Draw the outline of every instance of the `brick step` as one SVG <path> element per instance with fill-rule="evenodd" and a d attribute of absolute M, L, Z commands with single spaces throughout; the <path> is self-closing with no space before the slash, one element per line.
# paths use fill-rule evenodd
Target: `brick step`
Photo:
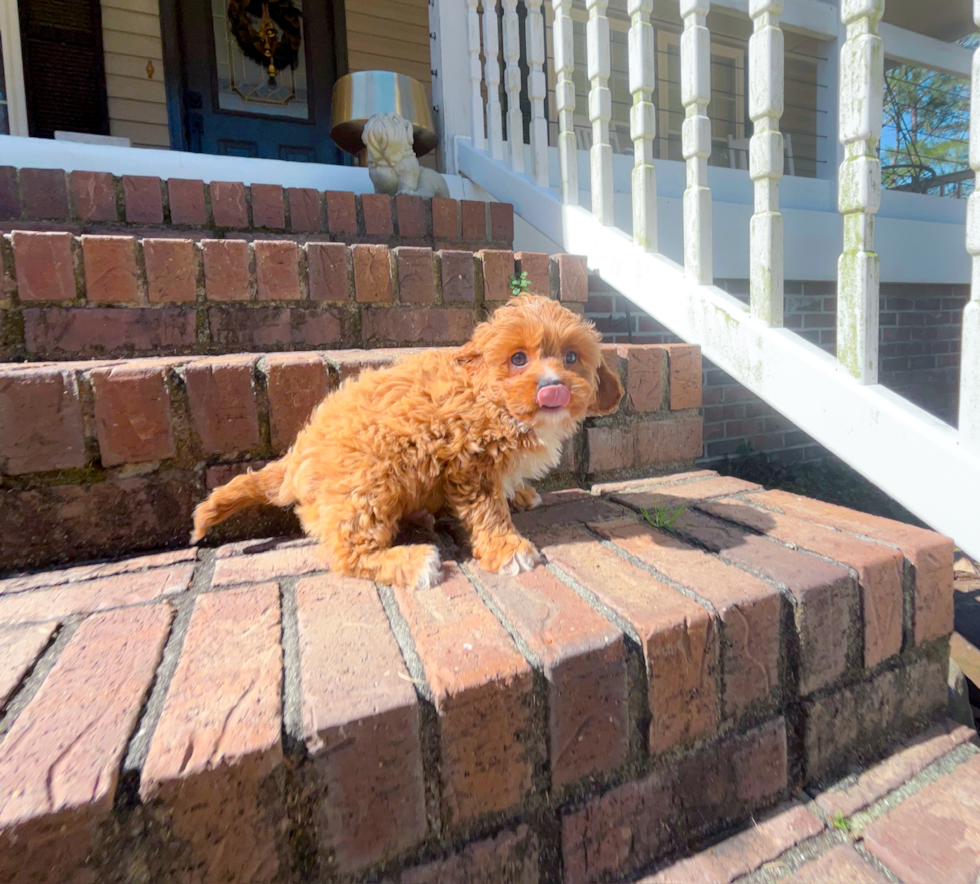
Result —
<path fill-rule="evenodd" d="M 214 487 L 285 452 L 312 411 L 328 391 L 366 366 L 389 364 L 411 350 L 337 351 L 301 353 L 0 365 L 0 571 L 185 543 L 190 530 L 192 508 Z M 699 349 L 690 345 L 640 346 L 606 347 L 607 358 L 619 368 L 627 394 L 617 415 L 589 421 L 568 446 L 550 487 L 580 485 L 601 477 L 633 476 L 689 468 L 702 451 L 700 406 L 701 364 Z M 292 515 L 272 508 L 237 517 L 214 532 L 219 541 L 296 531 Z"/>
<path fill-rule="evenodd" d="M 334 577 L 307 540 L 249 541 L 210 550 L 187 549 L 0 580 L 0 796 L 0 881 L 129 881 L 138 867 L 154 880 L 447 882 L 593 882 L 640 874 L 695 843 L 880 754 L 898 735 L 918 733 L 945 714 L 953 544 L 933 533 L 703 471 L 547 494 L 542 508 L 516 516 L 517 527 L 541 546 L 549 563 L 515 579 L 489 575 L 464 559 L 449 533 L 435 535 L 449 562 L 445 583 L 417 594 Z M 849 816 L 898 775 L 872 773 L 838 793 L 831 791 L 824 813 Z M 827 829 L 826 817 L 805 818 L 796 806 L 793 831 L 810 838 Z M 900 851 L 903 827 L 878 823 L 879 842 Z M 951 751 L 963 734 L 948 730 L 928 736 Z M 651 526 L 660 514 L 677 514 L 667 531 Z M 940 812 L 922 797 L 930 825 Z"/>
<path fill-rule="evenodd" d="M 581 314 L 589 294 L 584 258 L 483 248 L 479 252 L 424 247 L 334 243 L 277 239 L 175 239 L 15 231 L 0 238 L 0 360 L 31 360 L 391 346 L 446 345 L 467 341 L 475 322 L 512 296 L 511 276 L 527 270 L 532 291 L 559 299 Z"/>

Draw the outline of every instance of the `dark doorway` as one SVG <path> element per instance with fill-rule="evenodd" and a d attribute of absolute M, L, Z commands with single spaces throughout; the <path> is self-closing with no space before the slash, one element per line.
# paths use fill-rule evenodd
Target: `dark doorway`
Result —
<path fill-rule="evenodd" d="M 338 163 L 341 156 L 329 136 L 331 91 L 337 76 L 336 23 L 333 0 L 272 0 L 266 4 L 256 0 L 164 0 L 160 7 L 167 62 L 168 86 L 172 133 L 182 142 L 173 146 L 194 152 L 323 163 Z M 271 79 L 266 65 L 248 57 L 248 45 L 256 48 L 264 8 L 268 8 L 280 37 L 298 40 L 294 64 L 281 67 Z"/>

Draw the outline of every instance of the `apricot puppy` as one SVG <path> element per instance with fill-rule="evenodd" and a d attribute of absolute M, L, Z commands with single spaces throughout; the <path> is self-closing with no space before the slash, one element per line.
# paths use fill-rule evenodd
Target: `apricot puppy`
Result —
<path fill-rule="evenodd" d="M 425 588 L 439 581 L 441 556 L 433 545 L 391 546 L 402 518 L 418 511 L 451 511 L 469 533 L 474 558 L 487 571 L 512 574 L 531 569 L 542 559 L 534 546 L 514 529 L 507 501 L 526 508 L 537 506 L 541 498 L 526 482 L 542 477 L 558 463 L 563 444 L 587 416 L 615 412 L 623 393 L 619 378 L 604 364 L 595 328 L 556 302 L 540 296 L 522 295 L 498 309 L 491 319 L 477 326 L 470 342 L 454 350 L 424 352 L 386 369 L 365 371 L 326 397 L 283 458 L 218 488 L 195 509 L 192 542 L 198 542 L 210 527 L 243 509 L 257 504 L 293 505 L 305 531 L 321 543 L 335 572 L 411 588 Z"/>

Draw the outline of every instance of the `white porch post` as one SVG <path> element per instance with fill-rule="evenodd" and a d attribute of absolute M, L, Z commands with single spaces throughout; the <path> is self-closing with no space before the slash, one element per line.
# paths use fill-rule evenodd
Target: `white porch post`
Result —
<path fill-rule="evenodd" d="M 17 0 L 0 0 L 0 43 L 2 47 L 4 80 L 6 85 L 7 107 L 11 135 L 27 136 L 29 134 L 23 64 Z"/>
<path fill-rule="evenodd" d="M 980 455 L 980 192 L 976 191 L 969 198 L 967 208 L 966 246 L 972 260 L 972 277 L 971 298 L 964 310 L 963 321 L 958 425 L 960 444 L 973 454 Z M 971 86 L 969 165 L 980 176 L 980 47 L 973 55 Z M 974 21 L 980 26 L 980 0 L 973 0 Z"/>

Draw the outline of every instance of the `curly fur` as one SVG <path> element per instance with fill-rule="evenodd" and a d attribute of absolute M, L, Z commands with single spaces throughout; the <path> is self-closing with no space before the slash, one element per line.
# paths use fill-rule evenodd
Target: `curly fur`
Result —
<path fill-rule="evenodd" d="M 401 519 L 449 509 L 469 532 L 473 555 L 483 569 L 507 574 L 530 569 L 542 559 L 534 546 L 517 532 L 511 520 L 508 499 L 518 506 L 535 507 L 541 500 L 528 483 L 557 465 L 563 443 L 587 416 L 615 412 L 623 393 L 618 376 L 604 364 L 597 331 L 558 303 L 539 296 L 523 295 L 500 308 L 490 320 L 479 325 L 469 343 L 455 350 L 423 352 L 387 369 L 365 371 L 333 392 L 319 405 L 285 457 L 258 472 L 234 478 L 195 509 L 193 543 L 211 527 L 241 509 L 257 504 L 294 505 L 305 531 L 320 541 L 335 572 L 419 589 L 438 581 L 441 563 L 436 548 L 428 545 L 391 546 Z M 547 409 L 538 405 L 539 382 L 563 384 L 571 395 L 566 407 Z M 518 352 L 526 354 L 526 365 L 516 367 L 511 358 Z M 578 357 L 572 364 L 564 358 L 571 351 Z"/>

